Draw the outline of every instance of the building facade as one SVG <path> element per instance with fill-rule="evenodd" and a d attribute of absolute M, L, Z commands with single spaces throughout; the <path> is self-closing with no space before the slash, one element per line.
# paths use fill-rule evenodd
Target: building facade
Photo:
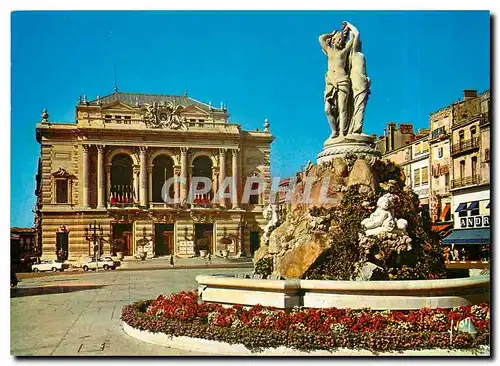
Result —
<path fill-rule="evenodd" d="M 431 180 L 430 187 L 430 213 L 431 223 L 434 231 L 447 231 L 452 225 L 451 198 L 450 188 L 451 182 L 451 155 L 450 138 L 452 121 L 453 119 L 452 106 L 448 106 L 435 112 L 430 115 L 430 134 L 429 139 Z"/>
<path fill-rule="evenodd" d="M 490 91 L 478 95 L 476 90 L 464 90 L 464 99 L 453 104 L 453 120 L 451 128 L 451 147 L 452 177 L 450 190 L 452 201 L 454 232 L 445 239 L 446 243 L 459 246 L 466 245 L 468 248 L 462 248 L 466 254 L 466 260 L 477 260 L 485 256 L 490 242 L 490 159 L 490 126 L 491 122 Z"/>
<path fill-rule="evenodd" d="M 250 254 L 250 248 L 256 248 L 265 223 L 262 214 L 270 190 L 270 145 L 273 139 L 266 120 L 263 131 L 244 131 L 239 124 L 229 122 L 226 106 L 216 108 L 188 97 L 123 93 L 116 93 L 92 101 L 80 100 L 76 106 L 76 123 L 50 123 L 47 111 L 42 114 L 42 122 L 36 125 L 37 140 L 41 147 L 37 187 L 36 225 L 43 258 L 54 258 L 62 252 L 66 260 L 75 261 L 94 254 L 94 241 L 88 239 L 95 221 L 99 226 L 97 244 L 99 253 L 114 255 L 122 253 L 126 257 L 136 256 L 140 252 L 147 252 L 149 256 L 173 255 L 187 257 L 199 255 L 201 251 L 217 254 L 226 249 L 230 254 Z M 246 190 L 249 177 L 260 178 Z M 232 198 L 218 197 L 219 187 Z M 242 203 L 242 195 L 251 192 L 248 203 Z M 258 185 L 266 182 L 264 192 Z"/>
<path fill-rule="evenodd" d="M 429 130 L 425 129 L 420 129 L 415 133 L 413 129 L 413 125 L 408 123 L 396 125 L 391 121 L 385 129 L 386 133 L 378 141 L 380 152 L 384 151 L 382 158 L 391 161 L 400 166 L 405 176 L 405 181 L 406 185 L 412 187 L 413 191 L 418 195 L 421 206 L 423 210 L 429 210 L 429 193 L 430 189 L 429 170 Z"/>
<path fill-rule="evenodd" d="M 406 164 L 410 166 L 411 185 L 414 192 L 418 195 L 421 207 L 424 211 L 429 212 L 429 203 L 430 181 L 429 166 L 430 162 L 429 157 L 429 146 L 428 142 L 429 138 L 429 134 L 424 134 L 424 137 L 419 138 L 411 143 L 411 160 Z"/>

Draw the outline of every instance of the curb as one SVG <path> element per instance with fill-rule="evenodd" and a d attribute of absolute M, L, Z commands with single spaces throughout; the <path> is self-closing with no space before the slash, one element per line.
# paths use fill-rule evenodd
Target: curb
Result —
<path fill-rule="evenodd" d="M 131 267 L 127 267 L 125 266 L 117 268 L 117 271 L 123 271 L 146 270 L 165 270 L 188 269 L 199 269 L 222 268 L 253 268 L 253 263 L 245 263 L 239 264 L 233 263 L 231 264 L 217 264 L 205 265 L 201 264 L 187 265 L 179 265 L 173 266 L 169 265 L 163 266 L 147 266 L 141 267 L 140 265 Z"/>
<path fill-rule="evenodd" d="M 172 336 L 162 333 L 153 333 L 136 329 L 123 322 L 123 329 L 125 333 L 131 337 L 141 341 L 165 347 L 204 353 L 208 355 L 219 356 L 223 355 L 228 356 L 490 356 L 490 346 L 480 346 L 480 350 L 475 353 L 473 351 L 463 350 L 429 349 L 431 350 L 409 350 L 397 352 L 381 352 L 376 354 L 371 351 L 362 349 L 358 350 L 342 348 L 332 352 L 324 350 L 316 350 L 309 352 L 300 351 L 282 346 L 275 348 L 267 348 L 260 352 L 252 352 L 242 344 L 231 344 L 223 342 L 183 336 Z"/>
<path fill-rule="evenodd" d="M 239 264 L 235 263 L 230 264 L 212 264 L 207 266 L 205 265 L 187 265 L 169 266 L 171 265 L 163 266 L 146 266 L 142 267 L 136 266 L 128 268 L 124 267 L 119 267 L 114 271 L 101 271 L 104 273 L 108 273 L 128 271 L 170 270 L 189 269 L 222 269 L 226 268 L 230 269 L 247 268 L 253 268 L 253 263 L 243 263 Z M 30 272 L 21 272 L 15 274 L 19 280 L 24 279 L 51 276 L 77 275 L 82 274 L 95 273 L 95 271 L 84 272 L 80 267 L 79 269 L 68 270 L 61 272 L 50 272 L 52 271 L 38 273 Z M 99 273 L 101 273 L 100 269 Z"/>

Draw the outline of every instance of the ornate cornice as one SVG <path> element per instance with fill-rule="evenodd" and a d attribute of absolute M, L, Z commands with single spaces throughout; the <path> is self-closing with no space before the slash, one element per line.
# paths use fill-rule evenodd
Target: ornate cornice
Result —
<path fill-rule="evenodd" d="M 165 102 L 161 102 L 153 101 L 153 103 L 142 107 L 143 112 L 142 119 L 148 128 L 158 128 L 178 130 L 187 130 L 186 119 L 181 115 L 185 108 L 185 107 L 175 104 L 171 101 L 165 104 Z"/>

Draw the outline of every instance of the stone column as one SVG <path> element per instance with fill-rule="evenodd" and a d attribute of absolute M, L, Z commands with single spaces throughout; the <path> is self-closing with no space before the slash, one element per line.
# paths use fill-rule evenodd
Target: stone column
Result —
<path fill-rule="evenodd" d="M 153 181 L 152 174 L 153 166 L 151 165 L 147 167 L 148 177 L 148 200 L 151 208 L 153 201 Z"/>
<path fill-rule="evenodd" d="M 89 158 L 88 155 L 89 145 L 84 144 L 83 146 L 82 144 L 82 180 L 81 178 L 82 184 L 82 195 L 81 204 L 84 208 L 88 208 L 89 206 L 89 192 L 88 194 L 89 189 L 88 185 L 89 181 L 89 169 L 88 162 Z"/>
<path fill-rule="evenodd" d="M 145 147 L 140 147 L 140 170 L 139 189 L 140 205 L 142 206 L 146 206 L 147 204 L 147 167 L 146 156 L 147 148 Z"/>
<path fill-rule="evenodd" d="M 174 185 L 174 198 L 175 202 L 180 202 L 179 201 L 180 197 L 180 181 L 179 179 L 181 174 L 181 170 L 180 166 L 176 166 L 175 168 L 174 166 L 174 174 L 175 178 Z M 178 205 L 177 203 L 175 204 Z"/>
<path fill-rule="evenodd" d="M 212 169 L 212 186 L 211 190 L 214 196 L 218 191 L 219 189 L 219 168 L 216 166 L 215 165 Z M 210 198 L 213 199 L 213 197 Z"/>
<path fill-rule="evenodd" d="M 218 189 L 223 186 L 224 178 L 225 180 L 226 170 L 226 160 L 225 162 L 226 156 L 226 149 L 220 149 L 219 152 L 219 180 Z M 222 195 L 219 199 L 221 207 L 226 207 L 225 199 L 222 198 Z M 221 194 L 224 192 L 220 192 Z"/>
<path fill-rule="evenodd" d="M 188 175 L 188 148 L 182 146 L 181 151 L 181 177 L 186 179 L 186 184 L 181 186 L 180 190 L 181 194 L 180 198 L 181 200 L 181 204 L 186 203 L 187 199 L 188 189 L 189 184 Z"/>
<path fill-rule="evenodd" d="M 106 195 L 105 199 L 108 203 L 110 202 L 111 190 L 111 169 L 112 165 L 110 162 L 108 165 L 107 163 L 105 167 L 106 169 Z"/>
<path fill-rule="evenodd" d="M 239 184 L 238 184 L 240 172 L 239 171 L 239 166 L 238 161 L 239 163 L 238 154 L 238 149 L 233 149 L 232 152 L 232 175 L 233 173 L 232 182 L 233 182 L 232 187 L 232 208 L 235 209 L 239 208 L 239 203 L 238 199 L 239 195 L 238 188 L 239 190 Z"/>
<path fill-rule="evenodd" d="M 105 209 L 105 195 L 104 160 L 104 145 L 97 145 L 98 156 L 97 163 L 97 209 Z"/>
<path fill-rule="evenodd" d="M 135 203 L 139 202 L 139 196 L 138 198 L 139 192 L 139 183 L 140 165 L 134 165 L 133 168 L 133 202 Z"/>

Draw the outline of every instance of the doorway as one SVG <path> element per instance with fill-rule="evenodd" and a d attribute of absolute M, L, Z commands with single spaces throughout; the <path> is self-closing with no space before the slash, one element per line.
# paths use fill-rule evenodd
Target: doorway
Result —
<path fill-rule="evenodd" d="M 164 223 L 160 224 L 155 224 L 155 256 L 161 256 L 174 254 L 173 251 L 174 227 L 174 224 L 167 224 Z"/>
<path fill-rule="evenodd" d="M 67 260 L 68 258 L 68 247 L 69 249 L 68 240 L 68 233 L 66 232 L 57 232 L 56 235 L 56 254 L 58 259 L 62 261 Z"/>
<path fill-rule="evenodd" d="M 115 223 L 112 225 L 113 231 L 113 243 L 112 248 L 113 255 L 116 255 L 116 252 L 122 252 L 124 256 L 131 256 L 133 248 L 132 239 L 133 228 L 132 227 L 132 223 L 124 224 L 119 224 Z"/>
<path fill-rule="evenodd" d="M 252 256 L 258 249 L 260 245 L 260 241 L 259 232 L 253 231 L 254 232 L 250 232 L 250 251 Z"/>
<path fill-rule="evenodd" d="M 213 239 L 213 222 L 208 224 L 195 224 L 195 252 L 198 256 L 200 250 L 206 250 L 208 253 L 213 254 L 212 247 L 213 247 L 212 243 Z"/>

